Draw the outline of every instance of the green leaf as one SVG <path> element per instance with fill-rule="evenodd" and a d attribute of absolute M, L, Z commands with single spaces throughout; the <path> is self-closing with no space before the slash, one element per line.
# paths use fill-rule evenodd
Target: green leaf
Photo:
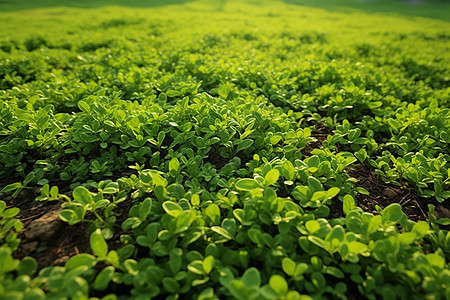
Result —
<path fill-rule="evenodd" d="M 109 283 L 112 279 L 114 275 L 115 269 L 114 267 L 110 266 L 108 266 L 103 269 L 97 276 L 94 282 L 94 289 L 102 291 L 106 289 L 107 288 Z"/>
<path fill-rule="evenodd" d="M 248 178 L 244 178 L 238 180 L 235 185 L 238 190 L 246 191 L 250 191 L 254 189 L 259 187 L 258 183 L 253 179 Z"/>
<path fill-rule="evenodd" d="M 368 195 L 370 194 L 369 191 L 368 192 L 365 188 L 361 187 L 355 187 L 353 190 L 359 193 L 364 195 Z"/>
<path fill-rule="evenodd" d="M 86 253 L 82 253 L 71 257 L 66 263 L 65 266 L 67 270 L 70 270 L 76 268 L 80 266 L 87 266 L 88 268 L 92 268 L 96 263 L 96 258 L 92 255 Z"/>
<path fill-rule="evenodd" d="M 316 236 L 308 236 L 308 238 L 307 239 L 312 243 L 328 251 L 329 250 L 324 240 Z"/>
<path fill-rule="evenodd" d="M 214 289 L 211 287 L 207 287 L 200 293 L 198 299 L 196 300 L 203 300 L 214 299 Z"/>
<path fill-rule="evenodd" d="M 381 107 L 383 104 L 383 102 L 381 101 L 372 101 L 368 103 L 369 110 L 370 108 L 371 110 L 377 108 Z"/>
<path fill-rule="evenodd" d="M 437 220 L 436 219 L 435 223 L 446 226 L 449 225 L 450 225 L 450 218 L 441 218 Z"/>
<path fill-rule="evenodd" d="M 237 148 L 237 152 L 238 152 L 245 149 L 249 148 L 254 142 L 253 140 L 247 139 L 245 140 L 244 140 L 239 144 Z"/>
<path fill-rule="evenodd" d="M 15 270 L 19 267 L 20 263 L 19 259 L 14 259 L 11 254 L 11 249 L 8 247 L 0 247 L 0 274 L 3 274 L 2 275 Z"/>
<path fill-rule="evenodd" d="M 211 223 L 216 225 L 220 223 L 220 216 L 221 216 L 219 207 L 217 206 L 219 205 L 212 203 L 214 204 L 210 204 L 205 210 L 205 213 L 207 220 Z"/>
<path fill-rule="evenodd" d="M 309 268 L 307 264 L 305 263 L 298 263 L 296 267 L 293 276 L 294 278 L 298 278 L 304 274 L 308 269 Z"/>
<path fill-rule="evenodd" d="M 346 119 L 344 119 L 342 123 L 343 132 L 344 134 L 349 132 L 350 128 L 350 124 L 348 120 Z"/>
<path fill-rule="evenodd" d="M 14 183 L 7 185 L 1 189 L 0 194 L 8 193 L 15 190 L 19 189 L 23 187 L 22 183 L 18 182 Z"/>
<path fill-rule="evenodd" d="M 262 235 L 260 230 L 255 228 L 250 228 L 247 233 L 247 234 L 250 239 L 250 240 L 259 245 L 265 244 L 262 238 Z"/>
<path fill-rule="evenodd" d="M 418 183 L 422 180 L 422 176 L 419 170 L 415 168 L 410 168 L 406 174 L 407 178 L 416 183 Z"/>
<path fill-rule="evenodd" d="M 6 207 L 6 202 L 5 202 L 1 200 L 0 201 L 0 216 L 1 216 L 3 212 Z"/>
<path fill-rule="evenodd" d="M 306 161 L 309 168 L 318 168 L 318 167 L 320 163 L 320 158 L 316 155 L 315 155 L 311 156 L 311 157 L 306 160 L 308 161 Z"/>
<path fill-rule="evenodd" d="M 163 92 L 161 92 L 158 97 L 158 99 L 164 102 L 167 101 L 167 97 L 165 93 Z"/>
<path fill-rule="evenodd" d="M 412 243 L 416 240 L 416 235 L 414 233 L 410 232 L 405 232 L 398 235 L 398 241 L 402 244 L 408 245 Z"/>
<path fill-rule="evenodd" d="M 382 215 L 384 220 L 392 221 L 395 222 L 399 222 L 401 219 L 403 215 L 402 208 L 400 204 L 396 203 L 392 203 L 384 209 L 383 208 Z"/>
<path fill-rule="evenodd" d="M 266 284 L 259 290 L 260 296 L 261 298 L 261 295 L 263 299 L 279 299 L 278 294 L 273 291 L 271 287 L 267 284 Z"/>
<path fill-rule="evenodd" d="M 314 220 L 310 220 L 306 222 L 305 225 L 308 231 L 312 234 L 320 230 L 320 225 L 318 221 Z"/>
<path fill-rule="evenodd" d="M 311 281 L 318 290 L 321 290 L 325 288 L 326 286 L 326 280 L 322 272 L 317 271 L 313 271 L 311 275 Z"/>
<path fill-rule="evenodd" d="M 321 183 L 317 178 L 310 176 L 308 178 L 308 187 L 312 189 L 315 192 L 319 191 L 323 191 L 323 187 Z"/>
<path fill-rule="evenodd" d="M 236 232 L 236 223 L 235 219 L 231 218 L 225 218 L 222 222 L 222 228 L 226 230 L 230 235 L 234 236 L 234 235 Z"/>
<path fill-rule="evenodd" d="M 215 262 L 215 258 L 212 256 L 207 256 L 203 261 L 202 265 L 204 270 L 206 274 L 209 274 L 212 270 L 214 268 Z"/>
<path fill-rule="evenodd" d="M 56 198 L 59 196 L 59 188 L 57 186 L 53 186 L 50 190 L 50 195 L 51 197 Z"/>
<path fill-rule="evenodd" d="M 104 124 L 112 127 L 116 127 L 115 123 L 110 120 L 106 120 L 105 119 Z"/>
<path fill-rule="evenodd" d="M 73 210 L 69 209 L 62 209 L 59 214 L 59 218 L 63 221 L 69 223 L 67 224 L 71 225 L 75 224 L 81 221 L 77 216 L 77 215 Z"/>
<path fill-rule="evenodd" d="M 287 257 L 284 257 L 282 261 L 282 268 L 285 273 L 290 276 L 293 276 L 295 271 L 296 263 L 291 259 Z"/>
<path fill-rule="evenodd" d="M 270 139 L 270 143 L 273 145 L 277 144 L 282 138 L 280 135 L 273 135 Z"/>
<path fill-rule="evenodd" d="M 353 242 L 348 243 L 348 250 L 353 253 L 357 253 L 358 254 L 363 252 L 367 250 L 367 245 L 364 244 L 360 242 L 356 241 L 351 241 Z"/>
<path fill-rule="evenodd" d="M 364 162 L 367 157 L 368 157 L 367 152 L 365 149 L 361 148 L 358 152 L 355 152 L 355 156 L 361 163 Z"/>
<path fill-rule="evenodd" d="M 355 201 L 353 197 L 350 195 L 348 194 L 344 196 L 343 201 L 343 210 L 345 215 L 349 214 L 352 210 L 356 208 Z"/>
<path fill-rule="evenodd" d="M 183 210 L 180 205 L 179 206 L 176 202 L 170 201 L 165 201 L 162 206 L 166 213 L 172 216 L 172 217 L 176 217 L 182 213 L 183 211 Z"/>
<path fill-rule="evenodd" d="M 436 267 L 441 270 L 445 267 L 446 263 L 444 258 L 443 257 L 439 255 L 434 253 L 431 253 L 426 255 L 426 258 L 430 264 Z"/>
<path fill-rule="evenodd" d="M 297 186 L 292 193 L 292 194 L 296 200 L 298 200 L 302 203 L 308 201 L 309 201 L 313 194 L 310 188 L 306 186 Z"/>
<path fill-rule="evenodd" d="M 41 191 L 41 195 L 48 197 L 50 196 L 49 189 L 50 191 L 49 184 L 45 184 L 42 188 Z"/>
<path fill-rule="evenodd" d="M 164 288 L 170 293 L 177 293 L 180 288 L 180 284 L 173 278 L 171 277 L 167 277 L 162 280 L 162 281 Z"/>
<path fill-rule="evenodd" d="M 377 231 L 380 227 L 382 223 L 382 217 L 379 215 L 375 215 L 377 216 L 372 217 L 369 223 L 369 225 L 367 229 L 367 233 L 368 235 L 373 233 Z"/>
<path fill-rule="evenodd" d="M 348 134 L 349 141 L 354 141 L 359 137 L 361 133 L 361 129 L 357 128 L 353 129 L 351 129 Z"/>
<path fill-rule="evenodd" d="M 421 237 L 425 236 L 428 232 L 430 228 L 428 223 L 424 221 L 419 221 L 413 226 L 412 231 L 414 233 L 419 237 Z"/>
<path fill-rule="evenodd" d="M 218 90 L 218 92 L 220 96 L 221 97 L 226 100 L 227 99 L 229 94 L 231 91 L 231 89 L 229 85 L 227 84 L 223 84 L 225 85 L 220 86 Z"/>
<path fill-rule="evenodd" d="M 118 251 L 112 250 L 110 251 L 109 251 L 106 257 L 106 261 L 110 264 L 116 267 L 118 266 L 120 262 L 119 260 L 119 256 L 117 252 Z"/>
<path fill-rule="evenodd" d="M 110 203 L 110 201 L 105 199 L 101 199 L 103 200 L 100 200 L 96 202 L 95 201 L 94 209 L 104 208 L 105 207 L 109 205 Z"/>
<path fill-rule="evenodd" d="M 235 280 L 231 280 L 228 284 L 227 287 L 229 291 L 235 299 L 242 300 L 246 300 L 249 298 L 248 293 L 248 288 L 242 281 L 234 279 Z"/>
<path fill-rule="evenodd" d="M 394 132 L 398 132 L 399 131 L 401 127 L 401 123 L 398 121 L 393 119 L 389 119 L 388 122 L 388 123 L 390 127 L 390 128 L 394 130 Z"/>
<path fill-rule="evenodd" d="M 281 276 L 276 274 L 277 275 L 272 275 L 269 281 L 269 285 L 272 289 L 275 292 L 279 295 L 285 295 L 288 291 L 288 285 L 285 279 Z"/>
<path fill-rule="evenodd" d="M 333 187 L 328 190 L 327 191 L 327 196 L 329 199 L 334 197 L 339 194 L 340 190 L 341 189 L 337 187 Z"/>
<path fill-rule="evenodd" d="M 180 163 L 178 159 L 174 157 L 174 159 L 173 157 L 169 163 L 169 172 L 172 176 L 176 176 L 179 173 L 180 169 Z"/>
<path fill-rule="evenodd" d="M 183 211 L 176 219 L 175 223 L 177 228 L 176 232 L 180 232 L 177 230 L 181 230 L 183 227 L 187 229 L 195 219 L 195 212 L 188 210 L 187 211 Z"/>
<path fill-rule="evenodd" d="M 169 254 L 169 266 L 171 270 L 174 274 L 178 272 L 180 270 L 182 263 L 182 257 L 183 251 L 179 248 L 175 248 L 171 250 Z"/>
<path fill-rule="evenodd" d="M 147 217 L 151 210 L 152 204 L 152 200 L 149 198 L 145 198 L 147 199 L 144 199 L 139 207 L 139 216 L 141 220 L 145 220 L 146 216 Z"/>
<path fill-rule="evenodd" d="M 84 295 L 88 294 L 89 290 L 89 285 L 85 279 L 79 276 L 77 277 L 67 283 L 66 287 L 69 294 L 74 298 L 76 298 L 76 296 Z"/>
<path fill-rule="evenodd" d="M 294 166 L 291 162 L 287 160 L 283 165 L 283 167 L 282 172 L 284 177 L 288 180 L 293 180 L 295 175 L 295 170 Z"/>
<path fill-rule="evenodd" d="M 230 233 L 230 232 L 223 228 L 219 226 L 212 226 L 211 229 L 213 231 L 224 237 L 229 240 L 233 239 L 233 238 Z"/>
<path fill-rule="evenodd" d="M 158 134 L 157 139 L 159 147 L 160 146 L 161 146 L 165 138 L 165 133 L 164 131 L 160 131 Z"/>
<path fill-rule="evenodd" d="M 94 201 L 92 196 L 88 189 L 87 189 L 83 186 L 77 186 L 73 191 L 73 197 L 75 201 L 85 204 L 94 204 Z"/>
<path fill-rule="evenodd" d="M 244 284 L 249 287 L 254 286 L 259 287 L 261 283 L 261 280 L 260 273 L 256 268 L 252 267 L 252 268 L 247 269 L 244 273 L 241 279 Z"/>
<path fill-rule="evenodd" d="M 3 218 L 7 219 L 15 217 L 20 211 L 20 209 L 16 207 L 15 207 L 8 209 L 4 210 L 3 214 L 2 215 Z"/>
<path fill-rule="evenodd" d="M 102 235 L 100 229 L 96 229 L 91 235 L 90 238 L 90 242 L 91 248 L 94 254 L 99 257 L 102 258 L 106 258 L 108 250 L 108 248 L 107 244 Z"/>
<path fill-rule="evenodd" d="M 199 149 L 203 149 L 206 148 L 206 144 L 205 140 L 201 137 L 197 137 L 196 140 L 196 144 Z"/>
<path fill-rule="evenodd" d="M 339 244 L 343 242 L 345 234 L 345 232 L 344 228 L 340 225 L 337 225 L 333 227 L 333 228 L 327 235 L 325 239 L 330 245 L 332 249 L 333 249 L 339 246 Z"/>
<path fill-rule="evenodd" d="M 182 94 L 179 91 L 175 90 L 167 90 L 165 94 L 169 97 L 173 98 L 176 97 L 180 96 Z"/>
<path fill-rule="evenodd" d="M 194 194 L 193 196 L 192 194 L 191 200 L 191 204 L 195 206 L 201 205 L 200 204 L 200 198 L 198 194 Z"/>
<path fill-rule="evenodd" d="M 31 276 L 36 272 L 37 268 L 37 264 L 36 260 L 32 257 L 26 256 L 28 257 L 24 257 L 20 262 L 20 264 L 18 270 L 18 274 L 21 275 L 26 275 Z"/>
<path fill-rule="evenodd" d="M 79 101 L 77 104 L 78 108 L 83 112 L 90 113 L 91 111 L 90 106 L 84 101 Z"/>
<path fill-rule="evenodd" d="M 311 197 L 311 201 L 319 201 L 321 202 L 328 199 L 328 195 L 327 192 L 323 191 L 316 191 L 318 192 L 314 192 L 313 196 Z"/>
<path fill-rule="evenodd" d="M 325 274 L 328 274 L 334 276 L 335 278 L 342 279 L 345 277 L 344 273 L 339 269 L 335 267 L 327 266 L 324 271 Z"/>
<path fill-rule="evenodd" d="M 279 171 L 275 169 L 271 169 L 265 176 L 265 180 L 266 186 L 269 186 L 277 182 L 278 179 L 280 175 Z"/>

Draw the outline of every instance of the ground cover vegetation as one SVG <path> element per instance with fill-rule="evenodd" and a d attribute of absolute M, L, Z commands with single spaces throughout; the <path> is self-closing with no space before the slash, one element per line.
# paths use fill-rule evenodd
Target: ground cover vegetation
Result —
<path fill-rule="evenodd" d="M 0 1 L 0 299 L 430 299 L 450 299 L 450 190 L 450 107 L 450 28 L 442 9 L 448 5 L 390 3 L 383 1 L 381 12 L 374 3 L 303 1 L 45 1 Z"/>

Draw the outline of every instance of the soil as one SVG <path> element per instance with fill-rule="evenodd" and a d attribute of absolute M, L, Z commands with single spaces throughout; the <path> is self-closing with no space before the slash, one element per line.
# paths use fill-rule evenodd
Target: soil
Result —
<path fill-rule="evenodd" d="M 61 210 L 61 203 L 57 201 L 45 201 L 37 202 L 33 200 L 40 194 L 32 190 L 24 190 L 19 193 L 18 198 L 8 201 L 8 207 L 17 207 L 21 210 L 17 217 L 24 225 L 24 229 L 18 234 L 21 241 L 19 248 L 14 252 L 14 256 L 21 259 L 26 256 L 33 256 L 37 261 L 39 270 L 46 267 L 51 266 L 63 265 L 73 256 L 80 253 L 92 253 L 90 246 L 88 228 L 90 223 L 85 222 L 69 225 L 58 218 L 58 215 Z M 125 221 L 128 216 L 128 212 L 133 204 L 131 198 L 119 203 L 115 211 L 117 212 L 115 233 L 112 239 L 108 241 L 109 250 L 116 249 L 120 246 L 120 235 L 124 233 L 121 229 L 121 224 Z M 70 192 L 64 193 L 70 197 Z"/>
<path fill-rule="evenodd" d="M 71 256 L 81 253 L 91 253 L 90 248 L 87 230 L 89 224 L 85 223 L 79 223 L 71 226 L 59 219 L 58 215 L 61 209 L 59 201 L 46 201 L 36 202 L 34 200 L 39 194 L 32 190 L 25 190 L 19 193 L 16 199 L 9 201 L 9 206 L 13 205 L 21 210 L 17 217 L 24 223 L 24 229 L 18 234 L 21 241 L 19 249 L 13 253 L 16 258 L 22 258 L 26 256 L 32 256 L 37 260 L 38 268 L 41 269 L 49 266 L 64 265 Z"/>
<path fill-rule="evenodd" d="M 304 148 L 301 151 L 303 155 L 307 156 L 307 157 L 311 155 L 311 151 L 317 148 L 319 149 L 322 148 L 322 144 L 327 138 L 327 136 L 332 134 L 333 133 L 333 129 L 325 126 L 324 125 L 323 123 L 318 123 L 315 125 L 316 129 L 311 133 L 311 137 L 314 137 L 317 141 L 310 143 Z"/>
<path fill-rule="evenodd" d="M 369 195 L 359 194 L 356 197 L 357 205 L 367 212 L 377 214 L 376 206 L 378 205 L 382 209 L 393 203 L 400 203 L 403 211 L 409 219 L 415 221 L 426 220 L 428 216 L 428 204 L 432 204 L 436 207 L 435 217 L 440 218 L 450 218 L 450 205 L 445 202 L 442 204 L 433 199 L 420 197 L 416 188 L 407 182 L 402 182 L 400 186 L 384 183 L 379 176 L 369 167 L 359 164 L 347 169 L 347 173 L 358 180 L 356 186 L 364 188 L 369 191 Z"/>

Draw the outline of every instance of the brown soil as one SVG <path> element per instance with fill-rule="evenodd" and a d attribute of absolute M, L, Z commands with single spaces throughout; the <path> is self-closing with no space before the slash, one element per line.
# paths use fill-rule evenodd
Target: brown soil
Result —
<path fill-rule="evenodd" d="M 302 154 L 306 156 L 310 156 L 311 155 L 311 151 L 317 148 L 319 149 L 322 148 L 322 144 L 327 138 L 327 136 L 332 134 L 333 133 L 333 129 L 325 126 L 324 125 L 323 123 L 318 123 L 315 125 L 316 129 L 311 133 L 311 136 L 315 138 L 317 141 L 310 143 L 304 148 L 301 150 Z"/>
<path fill-rule="evenodd" d="M 428 216 L 428 204 L 433 204 L 436 208 L 435 216 L 438 218 L 450 218 L 450 207 L 440 203 L 433 199 L 420 197 L 416 188 L 407 182 L 402 182 L 402 186 L 398 186 L 391 184 L 386 184 L 381 179 L 373 170 L 368 167 L 358 164 L 347 170 L 347 173 L 358 180 L 356 186 L 364 188 L 369 191 L 369 195 L 359 194 L 356 197 L 357 205 L 367 212 L 378 214 L 376 206 L 383 208 L 393 203 L 398 203 L 402 205 L 403 211 L 409 219 L 415 221 L 426 220 Z"/>
<path fill-rule="evenodd" d="M 20 232 L 19 237 L 21 241 L 19 248 L 13 255 L 17 258 L 22 258 L 26 256 L 33 256 L 37 261 L 39 269 L 50 266 L 59 265 L 64 265 L 67 260 L 72 256 L 81 253 L 90 253 L 89 239 L 87 229 L 89 224 L 85 223 L 81 223 L 71 226 L 59 219 L 58 214 L 61 209 L 59 201 L 43 201 L 39 202 L 33 201 L 39 194 L 32 190 L 25 190 L 20 192 L 17 198 L 9 201 L 9 204 L 19 208 L 20 210 L 18 217 L 24 224 L 24 229 Z"/>
<path fill-rule="evenodd" d="M 26 256 L 32 256 L 37 260 L 38 266 L 38 270 L 49 266 L 64 265 L 70 257 L 80 253 L 92 253 L 90 246 L 88 230 L 89 223 L 85 222 L 72 225 L 66 223 L 59 219 L 58 215 L 61 210 L 60 202 L 56 201 L 45 201 L 37 202 L 33 200 L 40 194 L 36 191 L 32 190 L 22 190 L 16 199 L 11 199 L 7 202 L 9 207 L 17 207 L 21 210 L 17 217 L 24 223 L 24 229 L 18 234 L 21 241 L 19 248 L 14 253 L 15 258 L 22 258 Z M 116 223 L 115 233 L 112 239 L 108 241 L 109 249 L 117 249 L 120 245 L 119 238 L 122 233 L 121 226 L 128 216 L 128 212 L 133 204 L 131 198 L 119 203 L 115 211 L 118 212 Z M 69 187 L 59 189 L 66 190 L 66 195 L 70 197 Z"/>

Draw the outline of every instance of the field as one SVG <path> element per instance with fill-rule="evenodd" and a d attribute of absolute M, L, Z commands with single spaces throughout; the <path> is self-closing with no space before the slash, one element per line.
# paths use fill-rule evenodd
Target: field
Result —
<path fill-rule="evenodd" d="M 267 0 L 135 0 L 23 1 L 0 0 L 0 299 L 387 299 L 450 299 L 450 14 L 450 3 L 445 1 Z"/>

